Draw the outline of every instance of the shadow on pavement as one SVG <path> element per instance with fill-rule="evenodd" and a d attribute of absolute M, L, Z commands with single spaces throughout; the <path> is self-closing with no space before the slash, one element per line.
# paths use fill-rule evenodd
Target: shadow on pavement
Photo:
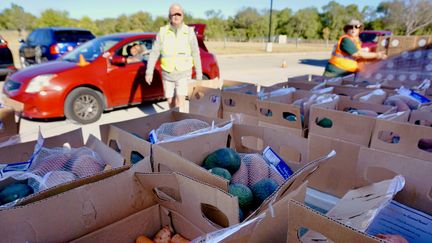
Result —
<path fill-rule="evenodd" d="M 157 103 L 161 101 L 162 100 L 157 100 L 159 101 L 152 101 L 144 102 L 137 106 L 138 109 L 144 113 L 150 115 L 148 114 L 152 114 L 157 113 L 153 105 L 155 105 L 163 109 L 163 107 L 162 107 Z"/>
<path fill-rule="evenodd" d="M 313 66 L 325 67 L 328 61 L 328 59 L 301 59 L 300 58 L 299 63 Z"/>

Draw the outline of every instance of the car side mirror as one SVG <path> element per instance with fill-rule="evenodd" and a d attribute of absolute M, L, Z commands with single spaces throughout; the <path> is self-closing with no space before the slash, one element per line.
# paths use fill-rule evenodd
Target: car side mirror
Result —
<path fill-rule="evenodd" d="M 25 40 L 23 39 L 18 39 L 19 43 L 25 43 Z"/>
<path fill-rule="evenodd" d="M 111 64 L 114 65 L 121 66 L 125 65 L 127 60 L 126 59 L 125 57 L 121 56 L 113 56 L 111 60 Z"/>

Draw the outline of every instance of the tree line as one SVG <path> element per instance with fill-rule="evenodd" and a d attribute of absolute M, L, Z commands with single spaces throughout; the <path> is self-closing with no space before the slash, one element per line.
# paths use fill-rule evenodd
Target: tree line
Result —
<path fill-rule="evenodd" d="M 327 5 L 323 6 L 321 11 L 314 7 L 305 8 L 294 12 L 289 8 L 272 11 L 272 35 L 286 35 L 293 38 L 335 40 L 342 34 L 344 25 L 352 18 L 358 19 L 365 23 L 365 29 L 390 30 L 397 35 L 432 35 L 432 0 L 392 0 L 381 2 L 375 9 L 367 6 L 360 10 L 356 4 L 342 5 L 335 1 L 330 1 Z M 87 16 L 77 19 L 71 18 L 68 12 L 51 9 L 46 9 L 37 17 L 26 11 L 20 6 L 12 3 L 11 6 L 0 11 L 0 30 L 8 30 L 29 31 L 35 28 L 49 26 L 78 27 L 88 29 L 97 35 L 102 35 L 119 32 L 158 31 L 159 27 L 167 24 L 167 16 L 153 16 L 149 12 L 139 11 L 130 15 L 121 15 L 115 18 L 107 18 L 94 20 Z M 225 17 L 220 10 L 209 10 L 205 12 L 206 18 L 196 18 L 185 12 L 185 23 L 207 23 L 206 38 L 211 39 L 235 38 L 246 41 L 267 36 L 269 29 L 270 9 L 259 10 L 252 7 L 245 7 L 232 16 Z"/>

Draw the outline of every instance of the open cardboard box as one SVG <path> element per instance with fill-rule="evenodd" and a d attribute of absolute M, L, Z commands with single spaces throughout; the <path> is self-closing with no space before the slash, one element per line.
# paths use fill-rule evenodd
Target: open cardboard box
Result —
<path fill-rule="evenodd" d="M 212 126 L 213 120 L 216 126 L 226 124 L 225 121 L 219 118 L 212 118 L 200 115 L 179 112 L 175 110 L 170 110 L 163 112 L 154 114 L 140 118 L 102 125 L 99 127 L 102 141 L 121 153 L 126 158 L 126 162 L 130 163 L 131 151 L 132 147 L 144 157 L 150 155 L 151 144 L 147 141 L 152 130 L 157 128 L 164 123 L 174 122 L 186 119 L 197 119 L 206 122 Z M 125 131 L 130 133 L 131 135 L 139 137 L 143 143 L 140 143 L 141 148 L 137 148 L 130 142 L 132 136 L 127 136 L 120 132 L 119 132 L 119 129 Z M 114 129 L 113 127 L 117 127 L 118 129 Z"/>
<path fill-rule="evenodd" d="M 222 118 L 221 94 L 221 90 L 219 89 L 210 88 L 201 86 L 196 86 L 189 98 L 189 113 L 202 115 L 205 116 L 218 118 Z"/>
<path fill-rule="evenodd" d="M 381 150 L 403 155 L 428 161 L 432 161 L 432 127 L 421 126 L 405 123 L 382 120 L 377 120 L 375 126 L 374 132 L 373 133 L 370 147 Z M 392 139 L 396 137 L 398 139 Z"/>
<path fill-rule="evenodd" d="M 153 198 L 156 204 L 145 208 L 118 221 L 77 239 L 71 242 L 132 242 L 140 235 L 145 235 L 150 238 L 154 236 L 163 226 L 168 225 L 172 227 L 176 232 L 188 239 L 193 239 L 203 234 L 238 223 L 238 219 L 237 198 L 209 185 L 203 184 L 191 178 L 176 173 L 170 174 L 150 174 L 136 173 L 134 176 L 140 187 L 142 197 Z M 96 192 L 100 193 L 104 191 L 109 194 L 111 184 L 106 183 Z M 114 201 L 112 197 L 105 200 Z"/>
<path fill-rule="evenodd" d="M 432 164 L 428 161 L 371 148 L 361 147 L 359 152 L 356 170 L 357 175 L 353 188 L 361 187 L 384 180 L 390 179 L 399 174 L 405 178 L 405 186 L 395 197 L 396 201 L 430 215 L 432 213 L 430 193 L 432 189 L 432 183 L 429 179 L 432 172 Z M 377 242 L 378 239 L 350 227 L 317 212 L 295 201 L 291 201 L 289 207 L 290 212 L 289 225 L 289 242 L 299 242 L 297 233 L 300 228 L 306 228 L 311 229 L 324 235 L 335 242 Z M 399 224 L 403 227 L 407 227 L 402 220 L 401 222 L 393 222 Z"/>
<path fill-rule="evenodd" d="M 185 237 L 193 238 L 201 234 L 234 224 L 238 222 L 237 199 L 216 188 L 179 174 L 154 174 L 136 173 L 144 170 L 139 163 L 127 170 L 102 180 L 84 185 L 46 199 L 13 209 L 1 211 L 0 224 L 0 231 L 4 240 L 11 242 L 65 242 L 82 237 L 80 241 L 97 241 L 103 239 L 109 239 L 109 241 L 126 242 L 122 239 L 134 240 L 140 234 L 154 233 L 165 224 L 170 224 Z M 119 233 L 126 228 L 126 232 Z M 126 222 L 126 226 L 121 224 Z"/>
<path fill-rule="evenodd" d="M 265 147 L 270 146 L 288 165 L 294 171 L 304 166 L 307 160 L 307 139 L 277 129 L 247 125 L 233 124 L 232 130 L 228 133 L 217 133 L 206 136 L 202 136 L 179 142 L 175 142 L 164 144 L 157 144 L 152 146 L 153 164 L 156 171 L 180 171 L 195 178 L 199 173 L 201 176 L 197 178 L 227 191 L 229 182 L 221 177 L 216 176 L 206 170 L 201 166 L 204 160 L 208 155 L 221 148 L 230 147 L 241 153 L 262 153 Z M 189 161 L 183 165 L 178 162 L 175 164 L 169 162 L 168 159 L 156 159 L 164 156 L 168 156 L 167 150 L 174 154 L 169 156 L 179 156 Z"/>
<path fill-rule="evenodd" d="M 72 148 L 86 147 L 98 153 L 98 154 L 106 164 L 112 168 L 103 171 L 91 176 L 80 178 L 70 182 L 60 184 L 54 187 L 30 195 L 21 199 L 16 206 L 26 205 L 33 202 L 38 201 L 88 183 L 100 180 L 130 168 L 124 165 L 124 160 L 121 155 L 111 149 L 91 134 L 86 143 L 83 143 L 82 129 L 78 129 L 73 131 L 52 137 L 46 138 L 44 141 L 43 147 L 50 148 L 61 147 L 65 144 L 69 145 Z M 14 163 L 28 160 L 32 156 L 36 142 L 36 141 L 17 144 L 2 148 L 0 148 L 0 156 L 2 159 L 2 163 Z M 0 189 L 16 180 L 10 178 L 0 182 Z"/>
<path fill-rule="evenodd" d="M 310 92 L 302 90 L 298 90 L 293 93 L 290 93 L 286 95 L 277 96 L 264 100 L 257 100 L 258 118 L 259 119 L 258 123 L 260 126 L 273 127 L 287 130 L 296 134 L 306 137 L 307 136 L 307 132 L 309 117 L 309 112 L 303 117 L 301 113 L 301 107 L 291 104 L 296 100 L 310 97 L 314 94 Z M 321 104 L 313 104 L 324 108 L 335 108 L 335 102 L 329 102 Z M 294 118 L 292 121 L 287 119 L 286 120 L 287 116 L 293 116 Z"/>
<path fill-rule="evenodd" d="M 195 240 L 206 240 L 202 242 L 226 242 L 224 243 L 233 242 L 284 242 L 287 238 L 287 219 L 289 218 L 288 203 L 292 198 L 299 202 L 303 202 L 305 198 L 307 184 L 306 180 L 294 190 L 288 193 L 278 201 L 271 205 L 273 207 L 267 209 L 257 217 L 233 226 L 217 231 L 206 234 Z"/>
<path fill-rule="evenodd" d="M 312 133 L 328 137 L 341 139 L 362 145 L 368 146 L 370 141 L 374 126 L 377 119 L 373 117 L 353 114 L 344 111 L 350 108 L 363 109 L 374 111 L 380 114 L 393 112 L 395 108 L 391 106 L 372 104 L 357 102 L 346 99 L 340 99 L 337 106 L 337 110 L 323 108 L 319 106 L 312 106 L 310 113 L 309 132 Z M 323 127 L 317 124 L 323 118 L 331 119 L 331 127 Z"/>
<path fill-rule="evenodd" d="M 223 116 L 224 119 L 234 120 L 234 122 L 242 124 L 256 125 L 258 124 L 257 113 L 257 108 L 256 103 L 258 99 L 258 95 L 259 87 L 253 84 L 224 80 L 224 87 L 221 92 L 221 97 Z M 238 87 L 239 88 L 231 89 L 234 87 Z"/>

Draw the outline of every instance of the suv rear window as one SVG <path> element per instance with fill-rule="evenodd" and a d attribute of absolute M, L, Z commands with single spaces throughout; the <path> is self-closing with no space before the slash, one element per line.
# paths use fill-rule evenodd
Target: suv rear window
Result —
<path fill-rule="evenodd" d="M 58 42 L 85 42 L 94 38 L 95 38 L 93 34 L 91 32 L 87 31 L 80 31 L 72 30 L 68 30 L 66 31 L 57 31 L 54 33 L 55 39 Z"/>
<path fill-rule="evenodd" d="M 360 39 L 363 43 L 368 42 L 377 42 L 377 34 L 373 33 L 360 33 L 359 37 Z"/>

